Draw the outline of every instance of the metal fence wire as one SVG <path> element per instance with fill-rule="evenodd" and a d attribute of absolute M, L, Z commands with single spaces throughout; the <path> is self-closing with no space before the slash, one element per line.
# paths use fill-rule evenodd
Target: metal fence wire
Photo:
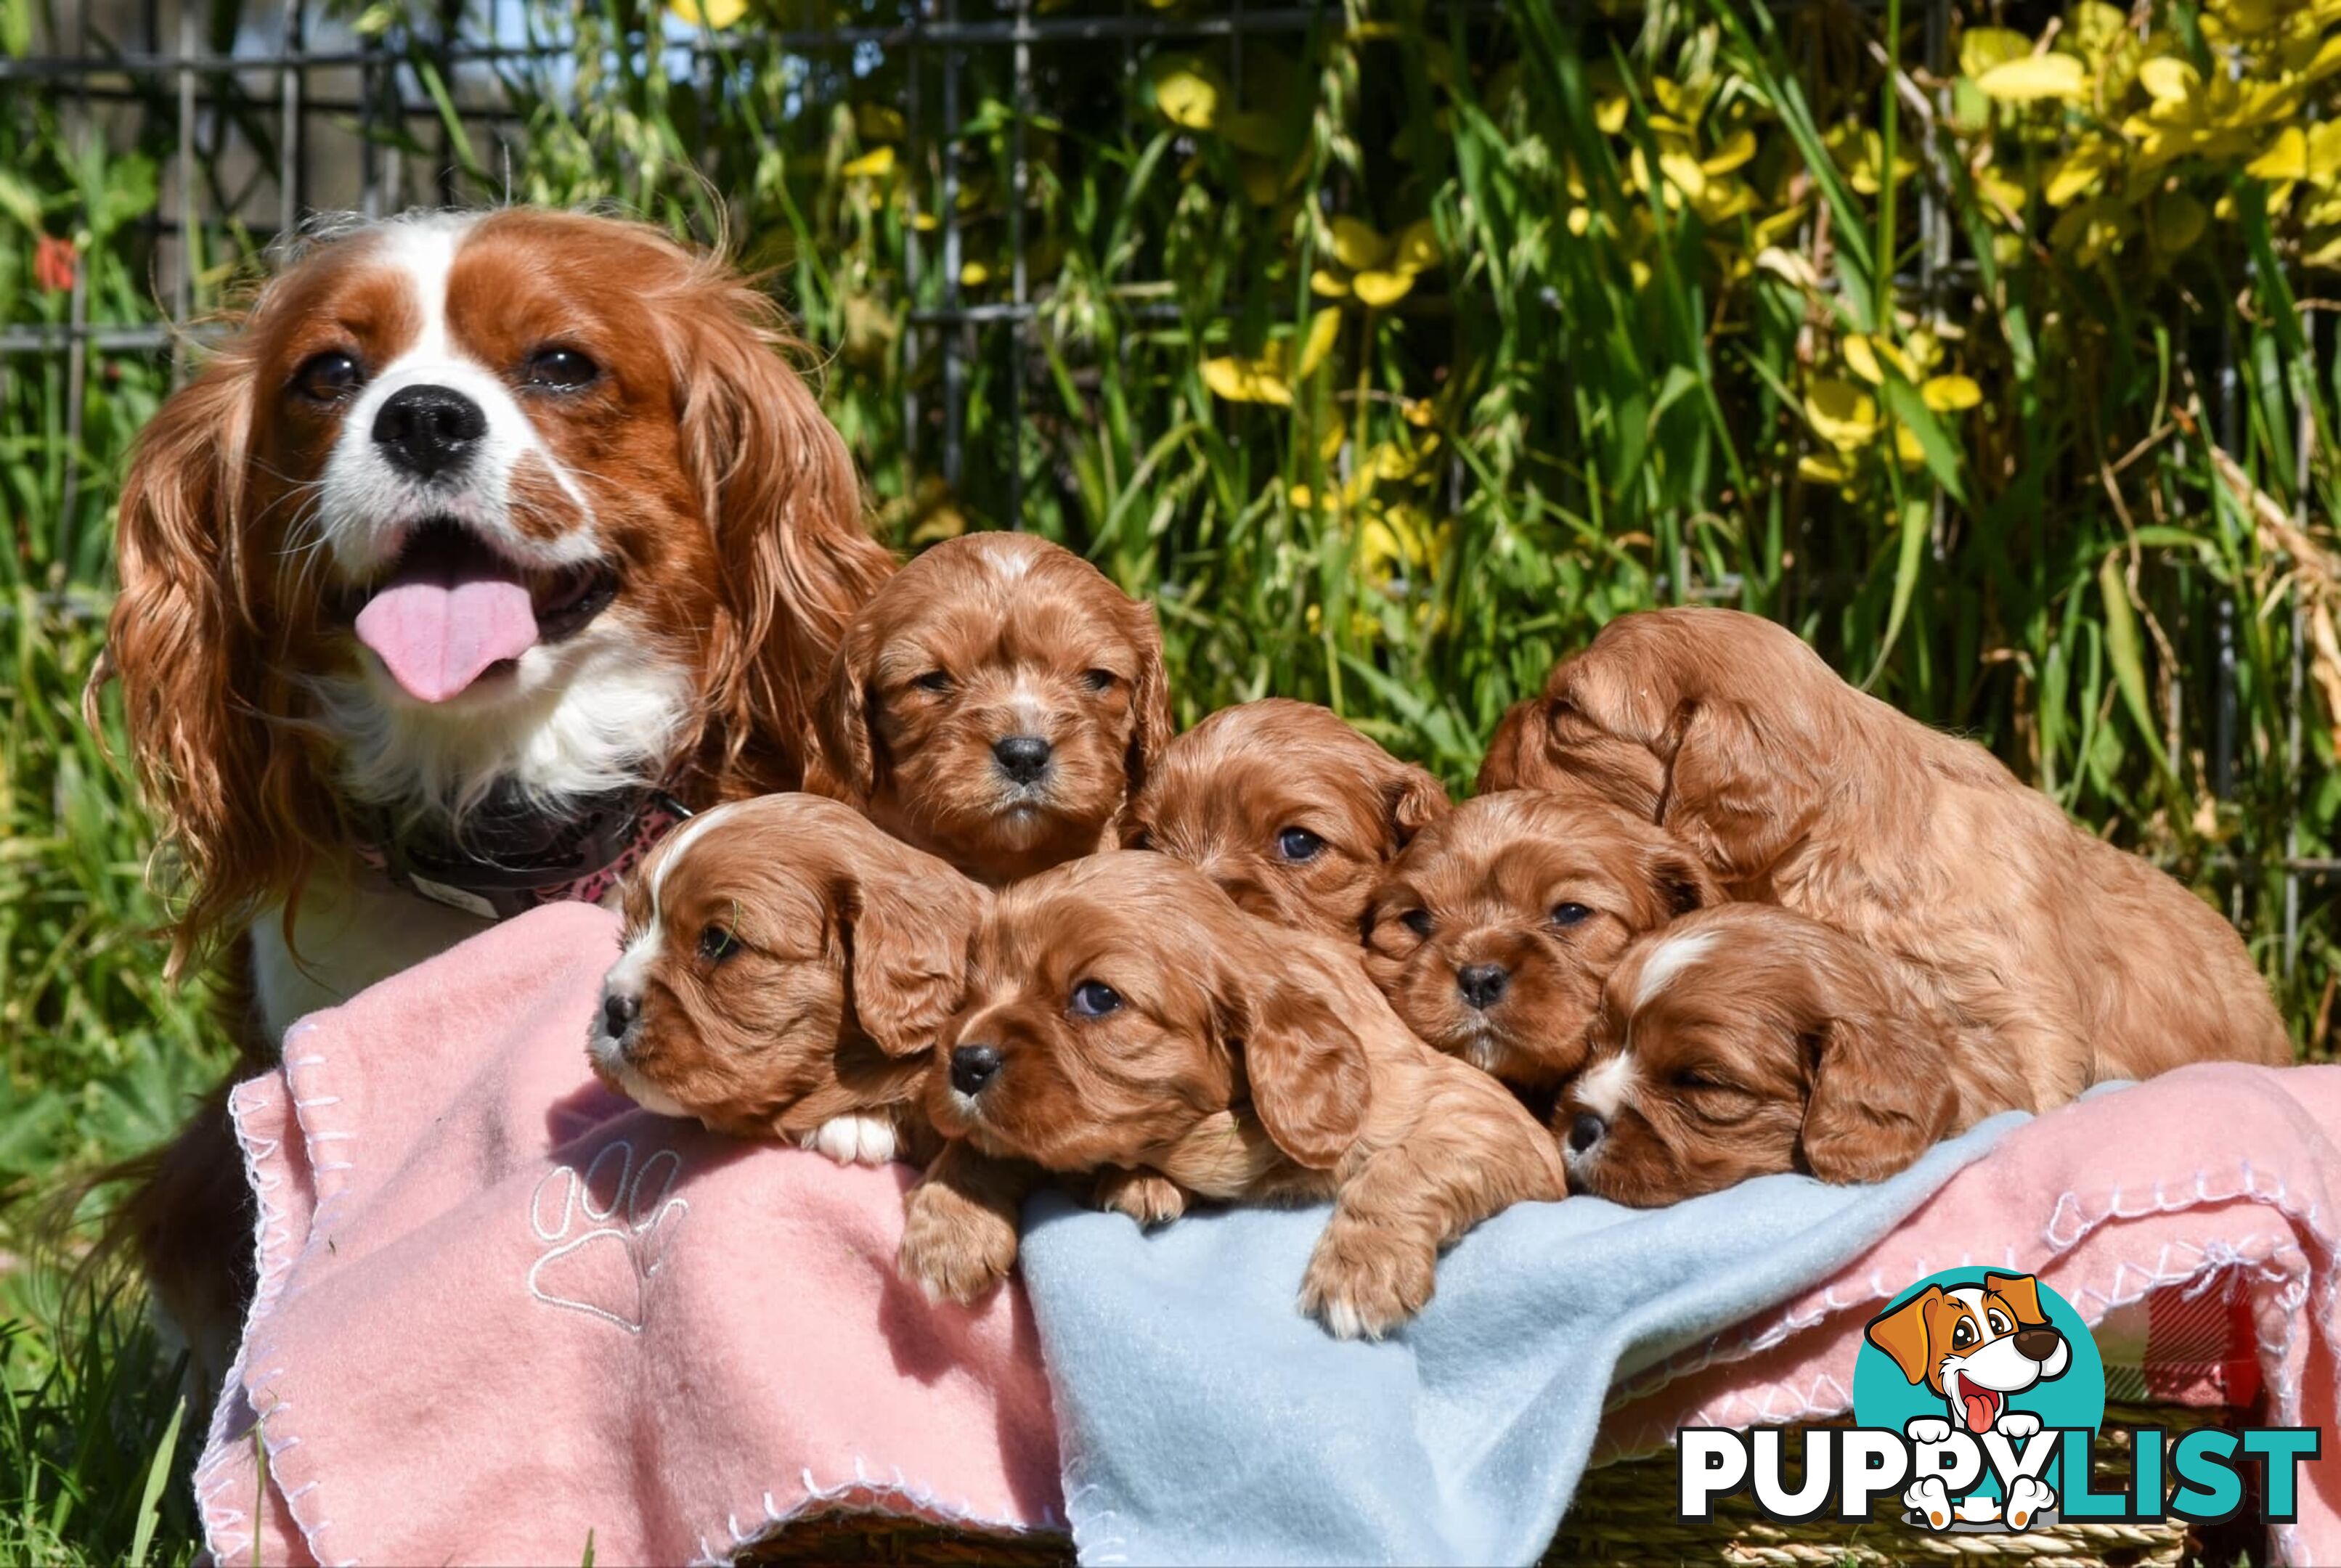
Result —
<path fill-rule="evenodd" d="M 1131 104 L 1144 52 L 1166 46 L 1223 48 L 1233 95 L 1245 96 L 1248 42 L 1297 39 L 1328 24 L 1329 7 L 1230 0 L 1218 10 L 1161 9 L 1151 0 L 858 0 L 853 25 L 773 28 L 754 20 L 718 34 L 684 5 L 612 12 L 527 0 L 446 0 L 360 8 L 351 0 L 67 0 L 35 21 L 29 50 L 0 60 L 0 94 L 35 94 L 93 144 L 125 144 L 165 116 L 175 133 L 152 210 L 141 217 L 159 320 L 128 323 L 94 320 L 86 275 L 77 275 L 62 321 L 0 323 L 0 376 L 60 375 L 69 450 L 82 447 L 85 391 L 110 361 L 169 362 L 174 382 L 210 329 L 201 318 L 230 261 L 298 233 L 314 213 L 351 212 L 373 219 L 406 209 L 529 194 L 513 184 L 533 94 L 573 94 L 590 109 L 594 84 L 578 74 L 596 47 L 583 29 L 603 27 L 608 49 L 656 55 L 679 92 L 703 86 L 777 48 L 793 67 L 777 94 L 783 115 L 813 115 L 843 102 L 842 87 L 882 69 L 897 72 L 905 148 L 951 146 L 966 135 L 1000 84 L 1009 105 L 1007 288 L 970 299 L 960 157 L 942 157 L 935 213 L 911 212 L 903 267 L 914 298 L 931 273 L 941 287 L 906 314 L 905 362 L 936 370 L 903 377 L 901 435 L 908 466 L 957 491 L 967 474 L 971 368 L 987 361 L 1010 367 L 996 387 L 1017 452 L 991 461 L 1007 487 L 999 520 L 1015 527 L 1025 518 L 1025 400 L 1050 366 L 1031 338 L 1043 276 L 1025 231 L 1031 134 L 1050 122 L 1053 94 L 1108 90 Z M 2213 711 L 2205 771 L 2215 795 L 2226 796 L 2236 776 L 2236 626 L 2222 600 L 2215 668 L 2188 680 Z M 1919 240 L 1902 294 L 1924 304 L 1968 280 L 1934 180 L 1915 181 Z M 2285 861 L 2284 963 L 2296 957 L 2304 878 L 2321 888 L 2341 862 L 2300 856 L 2294 842 Z M 1924 66 L 1938 80 L 1952 67 L 1953 0 L 1911 0 L 1903 15 L 1923 24 Z M 2230 450 L 2238 416 L 2236 345 L 2227 339 L 2208 378 Z M 79 465 L 67 463 L 61 531 L 91 512 Z M 2290 660 L 2296 759 L 2304 650 L 2296 618 Z M 1176 323 L 1180 309 L 1168 301 L 1127 306 L 1134 318 Z M 1494 15 L 1498 0 L 1449 0 L 1466 15 Z M 1728 575 L 1698 591 L 1730 600 L 1738 586 Z M 1856 0 L 1840 11 L 1872 16 L 1880 0 Z M 1827 29 L 1804 34 L 1818 52 Z"/>

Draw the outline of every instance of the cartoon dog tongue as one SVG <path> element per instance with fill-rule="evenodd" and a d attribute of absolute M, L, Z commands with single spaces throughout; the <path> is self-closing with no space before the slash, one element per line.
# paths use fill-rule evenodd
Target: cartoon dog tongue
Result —
<path fill-rule="evenodd" d="M 1970 1384 L 1964 1384 L 1961 1391 L 1966 1423 L 1970 1431 L 1978 1434 L 1991 1431 L 2002 1398 L 1997 1391 L 1977 1388 Z"/>
<path fill-rule="evenodd" d="M 354 632 L 409 695 L 425 703 L 442 702 L 467 690 L 492 665 L 518 657 L 537 642 L 538 630 L 530 591 L 518 569 L 461 540 L 427 538 L 410 549 L 392 578 L 376 590 L 355 617 Z"/>

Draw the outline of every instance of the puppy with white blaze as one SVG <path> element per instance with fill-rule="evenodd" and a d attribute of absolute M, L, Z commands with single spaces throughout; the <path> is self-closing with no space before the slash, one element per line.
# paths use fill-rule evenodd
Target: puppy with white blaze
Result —
<path fill-rule="evenodd" d="M 806 782 L 812 704 L 848 620 L 892 571 L 892 558 L 867 535 L 850 455 L 788 361 L 797 348 L 771 302 L 728 269 L 646 227 L 601 217 L 513 208 L 487 213 L 421 213 L 317 237 L 262 289 L 223 347 L 146 429 L 125 477 L 119 515 L 120 594 L 88 703 L 116 676 L 134 755 L 162 822 L 177 897 L 173 968 L 217 957 L 247 1073 L 273 1060 L 286 1026 L 525 908 L 563 898 L 600 899 L 682 810 Z M 234 1323 L 244 1283 L 227 1272 L 250 1232 L 235 1148 L 216 1096 L 175 1146 L 151 1160 L 118 1228 L 136 1236 L 164 1307 L 210 1360 Z"/>

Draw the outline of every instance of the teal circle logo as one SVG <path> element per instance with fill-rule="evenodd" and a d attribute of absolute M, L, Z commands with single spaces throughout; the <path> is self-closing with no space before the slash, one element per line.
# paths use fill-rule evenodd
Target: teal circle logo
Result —
<path fill-rule="evenodd" d="M 2022 1446 L 2035 1440 L 2054 1443 L 2052 1429 L 2085 1428 L 2094 1436 L 2104 1420 L 2105 1387 L 2102 1362 L 2086 1321 L 2061 1296 L 2027 1274 L 1978 1266 L 1947 1270 L 1916 1282 L 1868 1325 L 1854 1372 L 1853 1411 L 1858 1425 L 1920 1434 L 2002 1441 Z M 1987 1464 L 1967 1490 L 1977 1496 L 1997 1496 L 2000 1484 Z M 2038 1477 L 2061 1495 L 2065 1485 L 2053 1457 Z"/>

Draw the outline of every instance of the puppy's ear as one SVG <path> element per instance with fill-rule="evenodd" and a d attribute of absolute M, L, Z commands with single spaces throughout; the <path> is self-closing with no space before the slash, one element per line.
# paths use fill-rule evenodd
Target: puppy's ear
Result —
<path fill-rule="evenodd" d="M 1473 787 L 1474 795 L 1523 789 L 1549 787 L 1550 769 L 1543 755 L 1547 729 L 1542 699 L 1532 698 L 1515 702 L 1505 711 L 1489 742 Z"/>
<path fill-rule="evenodd" d="M 849 801 L 865 805 L 876 793 L 881 749 L 872 721 L 869 688 L 881 638 L 871 618 L 864 615 L 851 625 L 832 662 L 827 687 L 816 711 L 822 757 Z"/>
<path fill-rule="evenodd" d="M 1127 614 L 1128 636 L 1138 660 L 1132 698 L 1133 727 L 1125 759 L 1126 799 L 1135 799 L 1161 753 L 1174 736 L 1169 682 L 1159 622 L 1152 604 L 1132 600 Z"/>
<path fill-rule="evenodd" d="M 1402 763 L 1382 789 L 1393 851 L 1404 849 L 1423 828 L 1445 816 L 1453 808 L 1443 785 L 1424 768 Z"/>
<path fill-rule="evenodd" d="M 2021 1325 L 2045 1325 L 2047 1320 L 2040 1305 L 2037 1280 L 2034 1276 L 2012 1276 L 1987 1274 L 1984 1282 L 1986 1293 L 1998 1295 L 2014 1308 L 2017 1320 Z"/>
<path fill-rule="evenodd" d="M 1951 1047 L 1920 1018 L 1900 1017 L 1867 1001 L 1848 1002 L 1842 989 L 1826 1002 L 1829 1015 L 1811 1030 L 1804 1044 L 1813 1061 L 1800 1140 L 1805 1164 L 1818 1178 L 1836 1185 L 1878 1182 L 1906 1168 L 1949 1130 L 1957 1101 L 1942 1065 Z"/>
<path fill-rule="evenodd" d="M 1687 703 L 1676 715 L 1662 745 L 1671 752 L 1659 821 L 1690 842 L 1708 863 L 1730 878 L 1744 879 L 1761 876 L 1806 832 L 1825 783 L 1813 772 L 1816 760 L 1798 747 L 1777 744 L 1766 735 L 1758 717 L 1733 702 Z"/>
<path fill-rule="evenodd" d="M 945 867 L 908 872 L 850 871 L 837 892 L 849 960 L 852 1003 L 862 1028 L 887 1057 L 908 1059 L 931 1050 L 963 987 L 967 944 L 980 910 L 981 892 Z"/>
<path fill-rule="evenodd" d="M 1250 1000 L 1242 1010 L 1241 1052 L 1255 1112 L 1273 1142 L 1296 1162 L 1313 1169 L 1330 1169 L 1337 1164 L 1361 1132 L 1371 1092 L 1363 1044 L 1332 1003 L 1330 992 L 1314 984 L 1307 964 L 1295 964 Z"/>
<path fill-rule="evenodd" d="M 735 761 L 759 738 L 782 737 L 800 774 L 813 750 L 813 719 L 824 677 L 851 619 L 894 570 L 892 557 L 866 531 L 859 481 L 844 442 L 790 362 L 804 353 L 772 301 L 713 259 L 693 259 L 671 312 L 682 448 L 719 552 L 725 623 L 717 629 L 710 704 L 722 721 L 727 761 Z"/>
<path fill-rule="evenodd" d="M 1924 1382 L 1933 1364 L 1927 1324 L 1928 1312 L 1945 1297 L 1939 1286 L 1931 1285 L 1899 1307 L 1874 1318 L 1867 1327 L 1866 1337 L 1873 1345 L 1892 1357 L 1908 1383 L 1915 1384 Z"/>
<path fill-rule="evenodd" d="M 1664 912 L 1662 921 L 1727 901 L 1725 894 L 1711 872 L 1687 847 L 1669 842 L 1651 846 L 1645 858 L 1644 869 L 1647 884 L 1658 893 Z"/>

